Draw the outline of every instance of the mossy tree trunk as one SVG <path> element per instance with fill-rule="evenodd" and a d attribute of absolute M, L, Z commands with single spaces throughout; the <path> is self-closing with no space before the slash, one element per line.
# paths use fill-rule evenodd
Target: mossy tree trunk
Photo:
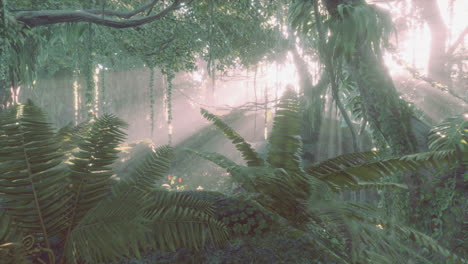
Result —
<path fill-rule="evenodd" d="M 412 129 L 412 114 L 406 102 L 400 99 L 393 82 L 383 61 L 382 56 L 379 51 L 374 49 L 364 41 L 357 41 L 355 48 L 355 52 L 351 59 L 347 59 L 347 64 L 356 83 L 362 100 L 363 111 L 371 127 L 374 131 L 374 136 L 381 139 L 380 145 L 386 145 L 390 146 L 394 154 L 402 155 L 424 150 L 426 148 L 425 143 L 415 138 L 424 138 L 424 135 L 415 135 L 416 130 Z M 335 17 L 339 16 L 337 6 L 348 1 L 342 0 L 324 0 L 325 6 L 330 16 Z M 417 133 L 422 133 L 419 129 Z"/>

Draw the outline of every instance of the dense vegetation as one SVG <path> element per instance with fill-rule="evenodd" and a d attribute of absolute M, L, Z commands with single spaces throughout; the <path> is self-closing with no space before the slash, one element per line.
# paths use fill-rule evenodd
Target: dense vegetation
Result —
<path fill-rule="evenodd" d="M 158 263 L 466 263 L 467 254 L 466 239 L 468 140 L 468 116 L 466 112 L 466 29 L 450 41 L 436 1 L 400 0 L 393 5 L 403 10 L 412 2 L 414 17 L 397 17 L 382 7 L 364 0 L 280 1 L 255 0 L 221 1 L 176 0 L 172 1 L 104 0 L 55 1 L 1 0 L 0 12 L 0 263 L 11 263 Z M 213 124 L 180 141 L 173 142 L 175 92 L 189 92 L 208 101 L 214 97 L 218 81 L 232 70 L 247 69 L 254 72 L 253 87 L 256 102 L 244 104 L 223 117 L 201 107 L 201 115 Z M 416 78 L 457 103 L 443 105 L 442 121 L 412 103 L 418 101 L 413 94 L 400 91 L 386 64 L 389 54 Z M 392 34 L 400 25 L 428 25 L 432 33 L 427 76 L 398 57 L 398 47 Z M 141 122 L 150 123 L 148 136 L 167 128 L 167 145 L 154 148 L 151 142 L 125 143 L 125 121 L 108 112 L 138 104 L 149 107 L 136 114 Z M 288 87 L 273 100 L 265 85 L 264 95 L 259 94 L 257 75 L 265 64 L 281 65 L 291 61 L 297 70 L 299 88 Z M 143 100 L 137 96 L 138 84 L 126 88 L 126 99 L 118 101 L 118 74 L 149 69 Z M 346 149 L 329 158 L 320 156 L 321 137 L 326 129 L 342 129 L 346 135 Z M 214 152 L 207 148 L 222 133 L 241 155 L 233 159 L 221 150 Z M 254 145 L 232 127 L 237 121 L 250 119 L 253 113 Z M 37 83 L 44 80 L 54 83 L 63 78 L 68 81 L 61 91 L 42 88 L 44 96 L 38 96 Z M 264 110 L 265 139 L 258 140 L 257 113 Z M 185 73 L 201 71 L 202 92 Z M 43 98 L 54 98 L 72 103 L 50 103 Z M 216 165 L 199 165 L 204 158 Z M 55 131 L 50 121 L 64 127 Z M 457 1 L 451 1 L 452 12 Z"/>

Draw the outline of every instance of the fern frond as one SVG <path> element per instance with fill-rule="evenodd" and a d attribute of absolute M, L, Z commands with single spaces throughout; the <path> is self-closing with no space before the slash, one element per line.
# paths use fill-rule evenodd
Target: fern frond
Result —
<path fill-rule="evenodd" d="M 207 203 L 207 201 L 200 200 L 186 195 L 174 194 L 170 192 L 158 192 L 158 195 L 154 195 L 151 201 L 155 203 L 145 208 L 144 216 L 148 219 L 147 225 L 153 231 L 149 236 L 148 242 L 153 248 L 157 248 L 163 250 L 169 249 L 173 251 L 178 247 L 185 246 L 197 250 L 201 249 L 208 239 L 213 245 L 218 246 L 222 245 L 228 238 L 228 233 L 225 225 L 216 219 L 212 214 L 212 205 Z M 205 210 L 200 210 L 203 206 Z"/>
<path fill-rule="evenodd" d="M 72 125 L 71 122 L 65 126 L 59 129 L 56 134 L 56 139 L 60 144 L 61 148 L 60 149 L 63 153 L 70 154 L 74 149 L 78 147 L 78 144 L 82 139 L 89 131 L 91 127 L 92 123 L 88 121 L 81 123 L 76 126 Z"/>
<path fill-rule="evenodd" d="M 155 190 L 150 193 L 150 197 L 147 202 L 148 206 L 147 206 L 146 210 L 152 211 L 161 208 L 174 206 L 193 209 L 202 213 L 210 216 L 214 216 L 215 214 L 213 206 L 213 202 L 217 199 L 209 198 L 204 198 L 199 196 L 193 195 L 191 191 L 175 192 L 171 192 Z"/>
<path fill-rule="evenodd" d="M 376 159 L 377 155 L 375 152 L 363 152 L 361 153 L 354 153 L 341 155 L 337 157 L 324 161 L 314 165 L 309 166 L 306 170 L 308 174 L 324 181 L 336 192 L 346 189 L 359 189 L 358 182 L 352 175 L 346 174 L 334 174 L 334 172 L 364 164 L 365 164 Z"/>
<path fill-rule="evenodd" d="M 218 153 L 202 151 L 197 151 L 190 149 L 184 149 L 187 151 L 207 160 L 212 162 L 220 167 L 225 169 L 231 176 L 234 181 L 243 185 L 243 189 L 244 188 L 249 191 L 256 191 L 253 185 L 252 180 L 249 173 L 246 173 L 245 167 L 237 164 L 225 156 Z M 250 168 L 262 168 L 260 167 L 247 167 Z"/>
<path fill-rule="evenodd" d="M 307 200 L 309 200 L 311 195 L 311 190 L 308 178 L 301 174 L 289 173 L 282 169 L 265 168 L 261 171 L 260 167 L 253 181 L 256 191 L 264 196 L 264 198 L 259 200 L 260 204 L 288 220 L 295 227 L 303 225 L 310 220 L 308 212 L 306 209 Z"/>
<path fill-rule="evenodd" d="M 363 242 L 373 243 L 371 246 L 385 252 L 387 256 L 392 256 L 396 259 L 404 254 L 413 254 L 413 257 L 420 259 L 424 262 L 431 263 L 417 254 L 414 254 L 414 250 L 411 250 L 411 243 L 414 242 L 418 245 L 425 247 L 436 253 L 440 254 L 448 259 L 455 261 L 455 263 L 466 263 L 466 261 L 462 259 L 440 245 L 437 241 L 426 235 L 418 231 L 411 228 L 394 223 L 390 223 L 385 219 L 381 218 L 377 213 L 373 207 L 358 203 L 346 202 L 342 202 L 341 213 L 349 219 L 355 220 L 360 223 L 359 227 L 361 231 L 368 233 L 368 237 L 361 237 Z M 389 236 L 385 231 L 394 231 L 397 236 Z M 367 228 L 366 224 L 372 226 L 372 229 Z M 401 259 L 395 262 L 400 262 L 403 260 Z M 333 208 L 337 208 L 335 205 Z"/>
<path fill-rule="evenodd" d="M 120 192 L 116 195 L 105 199 L 87 213 L 71 232 L 65 249 L 66 259 L 70 261 L 90 263 L 95 263 L 108 262 L 135 255 L 139 257 L 140 248 L 146 243 L 145 234 L 151 231 L 145 224 L 146 220 L 142 215 L 144 201 L 146 200 L 147 195 L 135 189 L 127 189 Z"/>
<path fill-rule="evenodd" d="M 444 165 L 456 164 L 457 158 L 455 151 L 435 151 L 404 156 L 400 158 L 394 158 L 377 161 L 367 162 L 373 159 L 374 154 L 370 153 L 362 155 L 358 153 L 356 161 L 353 161 L 353 154 L 344 155 L 337 158 L 337 163 L 332 160 L 306 169 L 309 174 L 322 180 L 328 183 L 333 190 L 359 188 L 360 183 L 357 181 L 368 182 L 375 182 L 383 177 L 397 173 L 401 173 L 414 171 L 421 167 L 436 167 Z M 405 186 L 389 183 L 395 187 L 403 187 Z M 379 184 L 373 184 L 377 187 L 383 185 Z M 353 164 L 361 164 L 354 167 Z M 345 162 L 340 163 L 341 159 Z M 366 185 L 369 187 L 372 185 Z"/>
<path fill-rule="evenodd" d="M 41 110 L 30 102 L 24 105 L 17 105 L 2 113 L 0 120 L 0 198 L 3 210 L 7 211 L 21 229 L 26 233 L 35 234 L 36 239 L 43 239 L 46 248 L 50 248 L 49 238 L 65 229 L 68 215 L 66 204 L 70 199 L 71 195 L 67 185 L 68 181 L 63 169 L 58 165 L 62 162 L 63 156 L 59 151 L 59 145 L 55 142 L 53 130 L 46 121 L 46 117 Z"/>
<path fill-rule="evenodd" d="M 428 137 L 428 145 L 429 149 L 433 151 L 446 150 L 453 150 L 459 148 L 461 151 L 468 152 L 468 119 L 462 115 L 453 117 L 448 118 L 438 125 L 433 128 L 430 133 Z"/>
<path fill-rule="evenodd" d="M 383 225 L 383 227 L 395 230 L 402 239 L 410 240 L 414 242 L 418 245 L 422 246 L 431 250 L 432 252 L 441 254 L 443 256 L 447 259 L 455 263 L 468 263 L 465 259 L 461 258 L 440 245 L 437 241 L 430 237 L 414 229 L 408 227 L 392 224 Z"/>
<path fill-rule="evenodd" d="M 250 144 L 245 141 L 246 140 L 230 127 L 221 119 L 215 115 L 202 108 L 201 109 L 201 113 L 205 118 L 213 123 L 235 146 L 238 151 L 240 151 L 242 156 L 247 163 L 248 166 L 262 166 L 264 163 L 263 159 L 261 159 L 256 151 L 252 148 Z"/>
<path fill-rule="evenodd" d="M 282 168 L 287 171 L 296 172 L 301 172 L 301 159 L 300 154 L 302 146 L 302 141 L 300 135 L 301 128 L 299 102 L 296 94 L 292 89 L 288 89 L 282 96 L 274 119 L 272 132 L 269 138 L 270 148 L 268 154 L 267 160 L 270 165 L 275 168 Z"/>
<path fill-rule="evenodd" d="M 155 151 L 150 153 L 146 155 L 145 159 L 140 166 L 136 167 L 136 169 L 129 176 L 126 180 L 130 182 L 139 188 L 139 189 L 148 191 L 154 189 L 156 186 L 156 182 L 165 177 L 166 174 L 169 170 L 174 154 L 173 148 L 168 145 L 158 147 Z"/>
<path fill-rule="evenodd" d="M 125 133 L 120 129 L 127 125 L 115 116 L 106 114 L 94 121 L 89 133 L 79 144 L 80 151 L 73 154 L 73 158 L 69 167 L 69 172 L 72 183 L 72 189 L 74 194 L 71 211 L 72 217 L 70 221 L 70 228 L 72 228 L 82 219 L 84 215 L 106 196 L 109 194 L 111 185 L 111 177 L 113 173 L 110 165 L 116 160 L 118 151 L 116 149 L 118 145 L 125 137 Z"/>
<path fill-rule="evenodd" d="M 21 239 L 21 233 L 17 227 L 13 222 L 13 219 L 6 214 L 6 212 L 0 212 L 0 263 L 11 264 L 26 263 L 25 256 Z"/>
<path fill-rule="evenodd" d="M 220 167 L 225 169 L 229 172 L 231 172 L 235 167 L 240 166 L 234 162 L 230 159 L 218 153 L 213 152 L 199 151 L 194 150 L 186 148 L 185 150 L 202 158 L 212 162 Z"/>

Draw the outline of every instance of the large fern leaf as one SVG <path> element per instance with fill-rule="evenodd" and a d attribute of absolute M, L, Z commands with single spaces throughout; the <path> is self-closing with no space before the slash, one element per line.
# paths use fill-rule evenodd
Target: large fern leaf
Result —
<path fill-rule="evenodd" d="M 62 161 L 63 155 L 58 151 L 59 145 L 53 140 L 55 135 L 41 110 L 30 102 L 24 105 L 17 105 L 2 113 L 0 120 L 0 198 L 3 210 L 7 211 L 21 229 L 30 234 L 34 234 L 36 238 L 44 241 L 45 247 L 50 249 L 50 237 L 64 230 L 69 217 L 66 205 L 71 197 L 66 176 L 63 169 L 58 166 Z"/>
<path fill-rule="evenodd" d="M 165 145 L 157 148 L 154 152 L 147 154 L 144 161 L 131 173 L 127 179 L 127 180 L 138 187 L 139 189 L 148 191 L 154 189 L 157 181 L 165 177 L 166 173 L 169 171 L 170 165 L 174 155 L 173 150 L 169 145 Z"/>
<path fill-rule="evenodd" d="M 13 219 L 6 214 L 6 212 L 0 212 L 0 263 L 9 264 L 13 264 L 26 263 L 25 254 L 25 250 L 23 246 L 21 233 L 17 226 L 14 224 Z"/>
<path fill-rule="evenodd" d="M 326 182 L 333 191 L 341 191 L 347 189 L 362 189 L 366 187 L 371 187 L 372 182 L 360 183 L 357 177 L 349 174 L 334 174 L 334 172 L 366 164 L 372 161 L 375 161 L 378 156 L 376 152 L 365 152 L 361 153 L 356 153 L 346 154 L 330 159 L 324 161 L 314 165 L 309 166 L 305 171 L 310 175 Z M 382 183 L 379 183 L 381 187 L 383 187 Z"/>
<path fill-rule="evenodd" d="M 301 124 L 300 119 L 299 102 L 296 94 L 292 89 L 288 89 L 282 96 L 275 116 L 271 135 L 269 137 L 270 148 L 268 153 L 267 160 L 270 165 L 275 168 L 282 168 L 288 171 L 295 172 L 301 171 L 301 159 L 300 154 L 302 146 L 302 141 L 300 137 Z"/>
<path fill-rule="evenodd" d="M 87 121 L 74 126 L 71 122 L 65 126 L 59 129 L 56 134 L 56 140 L 60 143 L 61 147 L 60 150 L 67 155 L 71 155 L 72 151 L 77 148 L 79 143 L 82 139 L 89 131 L 91 127 L 92 123 L 89 121 Z"/>
<path fill-rule="evenodd" d="M 152 203 L 145 208 L 144 216 L 149 219 L 147 225 L 152 231 L 149 235 L 148 243 L 154 248 L 165 250 L 169 249 L 173 251 L 178 247 L 186 247 L 198 250 L 202 248 L 208 239 L 213 245 L 218 246 L 222 245 L 228 238 L 228 233 L 225 225 L 221 222 L 217 220 L 213 213 L 212 203 L 205 200 L 201 200 L 194 197 L 182 193 L 162 192 L 160 191 L 153 194 L 151 199 Z"/>
<path fill-rule="evenodd" d="M 132 187 L 129 189 L 124 189 L 117 191 L 117 195 L 105 199 L 87 213 L 79 223 L 72 230 L 67 244 L 65 250 L 66 258 L 69 262 L 82 263 L 99 263 L 112 261 L 120 259 L 125 256 L 138 256 L 145 243 L 145 233 L 152 231 L 145 226 L 145 218 L 142 216 L 144 200 L 148 195 Z"/>
<path fill-rule="evenodd" d="M 71 161 L 69 168 L 70 177 L 72 182 L 72 189 L 74 194 L 72 204 L 71 213 L 72 215 L 69 228 L 72 229 L 84 216 L 84 215 L 106 196 L 110 193 L 112 171 L 110 165 L 116 160 L 118 151 L 116 149 L 118 145 L 125 137 L 125 133 L 120 129 L 127 125 L 115 116 L 109 115 L 105 115 L 95 120 L 88 135 L 79 144 L 79 152 L 73 154 L 74 158 Z"/>
<path fill-rule="evenodd" d="M 448 150 L 459 149 L 464 152 L 468 152 L 468 118 L 464 116 L 461 115 L 449 118 L 448 118 L 438 125 L 433 128 L 430 133 L 428 137 L 428 143 L 429 149 L 433 151 L 444 150 Z"/>
<path fill-rule="evenodd" d="M 383 177 L 398 173 L 402 173 L 414 171 L 421 167 L 436 167 L 446 165 L 453 165 L 457 163 L 457 153 L 453 150 L 449 151 L 435 151 L 404 156 L 400 158 L 395 158 L 373 161 L 375 154 L 369 153 L 348 154 L 308 168 L 307 172 L 311 175 L 320 179 L 328 183 L 334 190 L 349 189 L 358 189 L 365 186 L 370 187 L 374 185 L 377 187 L 385 185 L 405 188 L 404 185 L 393 183 L 386 183 L 376 184 L 375 182 Z"/>
<path fill-rule="evenodd" d="M 264 162 L 255 151 L 250 144 L 246 142 L 244 138 L 242 137 L 235 131 L 230 127 L 221 119 L 215 115 L 212 114 L 205 109 L 201 108 L 201 113 L 207 120 L 212 121 L 215 126 L 229 139 L 230 139 L 235 146 L 238 151 L 240 151 L 242 156 L 247 163 L 248 166 L 263 166 Z"/>

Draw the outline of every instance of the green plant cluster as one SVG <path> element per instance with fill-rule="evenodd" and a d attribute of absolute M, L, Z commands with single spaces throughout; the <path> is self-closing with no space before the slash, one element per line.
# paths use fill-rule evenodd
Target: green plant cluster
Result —
<path fill-rule="evenodd" d="M 91 121 L 89 127 L 77 141 L 72 155 L 66 159 L 61 149 L 71 149 L 61 145 L 41 110 L 30 102 L 24 105 L 15 105 L 0 115 L 0 203 L 1 207 L 0 250 L 1 263 L 41 262 L 46 263 L 95 263 L 114 260 L 127 256 L 140 256 L 141 252 L 152 249 L 174 250 L 180 246 L 199 250 L 208 239 L 213 245 L 221 245 L 228 235 L 225 225 L 217 220 L 214 215 L 212 202 L 165 191 L 155 186 L 155 182 L 165 176 L 169 167 L 172 149 L 166 146 L 148 154 L 124 181 L 115 181 L 111 165 L 117 159 L 117 147 L 126 135 L 121 129 L 126 124 L 110 114 Z"/>
<path fill-rule="evenodd" d="M 269 141 L 270 149 L 267 158 L 264 162 L 244 139 L 219 118 L 202 109 L 202 114 L 216 125 L 233 143 L 242 154 L 248 166 L 238 165 L 221 154 L 189 150 L 227 170 L 235 181 L 239 183 L 254 200 L 278 219 L 286 219 L 287 225 L 307 233 L 317 235 L 316 245 L 326 251 L 328 256 L 342 263 L 396 263 L 405 261 L 409 258 L 422 263 L 443 259 L 449 263 L 464 263 L 463 259 L 442 247 L 434 240 L 426 235 L 383 216 L 367 205 L 335 200 L 334 193 L 346 190 L 357 190 L 365 188 L 383 189 L 389 192 L 393 189 L 408 189 L 405 184 L 382 181 L 386 176 L 416 171 L 420 168 L 436 168 L 442 166 L 459 166 L 461 161 L 466 159 L 468 155 L 466 151 L 461 152 L 449 147 L 443 150 L 435 149 L 429 152 L 393 158 L 381 158 L 375 153 L 355 153 L 340 156 L 309 167 L 305 171 L 300 164 L 300 151 L 301 141 L 297 124 L 299 120 L 298 100 L 293 90 L 288 90 L 282 97 Z M 422 252 L 410 243 L 409 240 L 423 248 Z M 463 141 L 459 144 L 467 144 Z"/>

